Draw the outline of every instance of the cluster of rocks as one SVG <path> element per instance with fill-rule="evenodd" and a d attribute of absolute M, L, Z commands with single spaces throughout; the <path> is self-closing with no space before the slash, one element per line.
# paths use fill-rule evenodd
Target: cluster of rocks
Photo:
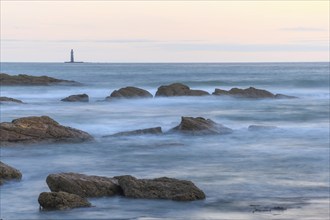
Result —
<path fill-rule="evenodd" d="M 51 174 L 47 177 L 46 182 L 51 192 L 42 192 L 39 196 L 38 201 L 41 207 L 46 210 L 53 209 L 64 209 L 80 207 L 88 207 L 92 205 L 85 198 L 92 197 L 117 196 L 115 195 L 124 196 L 130 198 L 153 199 L 165 199 L 179 201 L 189 201 L 205 199 L 205 193 L 197 187 L 190 181 L 164 177 L 153 179 L 138 179 L 130 175 L 118 176 L 112 177 L 112 178 L 100 176 L 92 176 L 76 173 L 59 173 L 57 174 Z"/>
<path fill-rule="evenodd" d="M 20 180 L 22 177 L 22 175 L 20 171 L 0 161 L 0 185 L 1 185 L 5 182 L 11 180 Z"/>

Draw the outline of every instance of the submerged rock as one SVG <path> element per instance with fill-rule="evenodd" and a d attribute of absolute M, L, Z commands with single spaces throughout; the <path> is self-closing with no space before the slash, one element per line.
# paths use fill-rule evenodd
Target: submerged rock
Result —
<path fill-rule="evenodd" d="M 16 103 L 20 103 L 20 104 L 24 103 L 20 100 L 8 97 L 1 96 L 0 99 L 0 103 L 7 102 Z"/>
<path fill-rule="evenodd" d="M 181 201 L 189 201 L 205 199 L 205 195 L 203 191 L 196 187 L 191 181 L 181 180 L 176 179 L 172 178 L 163 177 L 154 179 L 137 179 L 132 176 L 127 175 L 125 176 L 117 176 L 118 182 L 123 191 L 124 196 L 132 198 L 155 199 L 167 199 Z"/>
<path fill-rule="evenodd" d="M 65 142 L 80 142 L 93 140 L 93 137 L 87 133 L 83 131 L 69 127 L 66 127 L 61 125 L 49 117 L 47 116 L 43 116 L 39 117 L 26 117 L 13 120 L 11 123 L 5 122 L 0 123 L 0 141 L 1 145 L 29 144 L 36 143 L 42 143 Z"/>
<path fill-rule="evenodd" d="M 191 117 L 182 117 L 181 119 L 181 123 L 177 126 L 171 129 L 169 132 L 177 132 L 187 134 L 197 135 L 208 134 L 227 134 L 232 133 L 232 129 L 229 128 L 215 122 L 210 119 L 206 119 L 201 117 L 195 117 L 197 118 Z"/>
<path fill-rule="evenodd" d="M 173 96 L 200 96 L 211 95 L 207 92 L 202 90 L 193 90 L 191 89 L 186 85 L 179 83 L 175 83 L 173 84 L 161 86 L 158 89 L 155 96 L 159 97 L 162 96 L 166 97 Z"/>
<path fill-rule="evenodd" d="M 81 85 L 80 83 L 73 81 L 58 79 L 46 76 L 32 76 L 23 74 L 15 75 L 9 75 L 5 73 L 0 73 L 0 84 L 3 86 L 20 86 L 18 85 L 27 86 L 39 86 L 60 85 Z"/>
<path fill-rule="evenodd" d="M 146 90 L 135 87 L 131 87 L 132 86 L 128 87 L 122 88 L 121 89 L 113 91 L 110 96 L 106 97 L 106 100 L 110 100 L 118 98 L 151 98 L 153 97 L 152 94 L 147 91 Z"/>
<path fill-rule="evenodd" d="M 112 196 L 117 194 L 121 194 L 121 189 L 118 185 L 117 179 L 105 177 L 97 176 L 90 176 L 82 174 L 76 173 L 60 173 L 56 174 L 51 174 L 47 177 L 46 181 L 49 187 L 52 192 L 57 192 L 62 191 L 78 195 L 84 197 L 91 197 Z"/>
<path fill-rule="evenodd" d="M 76 208 L 81 207 L 89 207 L 92 205 L 86 199 L 74 194 L 72 194 L 65 192 L 43 192 L 38 196 L 38 201 L 41 207 L 46 210 L 59 210 Z"/>
<path fill-rule="evenodd" d="M 161 127 L 152 127 L 154 128 L 140 129 L 131 131 L 121 132 L 110 135 L 102 136 L 104 137 L 108 137 L 125 136 L 130 136 L 139 135 L 156 134 L 162 134 L 162 130 Z"/>
<path fill-rule="evenodd" d="M 248 128 L 249 131 L 256 131 L 269 130 L 273 130 L 278 128 L 276 126 L 264 125 L 250 125 Z"/>
<path fill-rule="evenodd" d="M 89 102 L 89 96 L 86 94 L 79 94 L 75 95 L 72 95 L 67 97 L 63 99 L 61 99 L 61 101 L 68 102 Z"/>
<path fill-rule="evenodd" d="M 297 98 L 297 97 L 278 94 L 275 95 L 267 90 L 257 89 L 253 87 L 250 87 L 246 89 L 233 88 L 228 91 L 216 88 L 214 92 L 212 93 L 213 95 L 222 96 L 231 96 L 239 98 L 251 98 L 255 99 L 266 98 L 272 98 L 276 99 L 287 98 Z"/>
<path fill-rule="evenodd" d="M 281 94 L 276 94 L 275 97 L 277 99 L 295 99 L 298 98 L 294 96 L 290 96 Z"/>
<path fill-rule="evenodd" d="M 0 185 L 2 185 L 5 181 L 12 180 L 20 180 L 22 177 L 22 175 L 20 171 L 0 161 Z"/>

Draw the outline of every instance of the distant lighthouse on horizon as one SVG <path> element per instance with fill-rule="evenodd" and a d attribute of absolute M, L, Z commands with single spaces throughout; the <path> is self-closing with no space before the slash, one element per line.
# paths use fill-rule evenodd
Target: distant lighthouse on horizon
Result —
<path fill-rule="evenodd" d="M 81 61 L 74 61 L 74 53 L 73 49 L 71 49 L 70 56 L 70 61 L 64 62 L 67 63 L 84 63 Z"/>

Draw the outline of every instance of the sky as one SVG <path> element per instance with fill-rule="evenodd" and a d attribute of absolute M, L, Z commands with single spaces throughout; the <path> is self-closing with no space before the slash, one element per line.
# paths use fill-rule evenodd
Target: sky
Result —
<path fill-rule="evenodd" d="M 76 60 L 88 62 L 300 62 L 329 61 L 329 1 L 188 1 L 35 1 L 17 1 L 1 0 L 1 62 L 61 62 L 69 60 L 70 50 L 74 48 Z"/>

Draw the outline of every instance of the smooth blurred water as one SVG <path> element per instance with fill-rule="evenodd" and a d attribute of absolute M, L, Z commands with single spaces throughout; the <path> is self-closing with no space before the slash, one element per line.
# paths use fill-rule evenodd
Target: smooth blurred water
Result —
<path fill-rule="evenodd" d="M 1 63 L 1 72 L 13 74 L 45 75 L 82 82 L 84 86 L 1 87 L 1 95 L 20 99 L 28 104 L 1 104 L 1 122 L 21 117 L 47 115 L 64 125 L 87 131 L 95 137 L 96 141 L 91 143 L 40 145 L 1 148 L 1 161 L 11 165 L 22 171 L 23 177 L 22 182 L 11 182 L 1 186 L 1 219 L 8 219 L 276 219 L 329 219 L 329 63 L 275 63 L 187 64 L 99 64 L 95 63 L 73 64 L 49 63 Z M 207 198 L 203 201 L 185 202 L 154 200 L 128 199 L 120 197 L 98 198 L 89 199 L 95 207 L 63 211 L 41 212 L 37 201 L 39 193 L 49 190 L 45 182 L 47 175 L 55 172 L 77 172 L 95 175 L 110 176 L 130 174 L 139 178 L 151 178 L 163 176 L 191 180 L 206 193 Z M 246 88 L 252 86 L 276 93 L 298 96 L 298 99 L 264 100 L 247 100 L 209 96 L 205 97 L 180 97 L 100 102 L 115 89 L 131 85 L 143 88 L 154 94 L 159 86 L 174 82 L 184 83 L 195 89 L 203 89 L 211 93 L 216 88 L 228 89 L 234 87 Z M 174 135 L 102 138 L 101 136 L 123 131 L 159 126 L 165 131 L 177 125 L 180 121 L 181 116 L 203 116 L 234 129 L 234 134 L 219 136 L 186 136 Z M 87 93 L 90 97 L 90 103 L 66 103 L 58 101 L 70 94 Z M 256 132 L 252 132 L 247 129 L 250 124 L 274 125 L 279 129 Z M 264 207 L 284 206 L 286 211 L 253 212 L 255 204 Z"/>

